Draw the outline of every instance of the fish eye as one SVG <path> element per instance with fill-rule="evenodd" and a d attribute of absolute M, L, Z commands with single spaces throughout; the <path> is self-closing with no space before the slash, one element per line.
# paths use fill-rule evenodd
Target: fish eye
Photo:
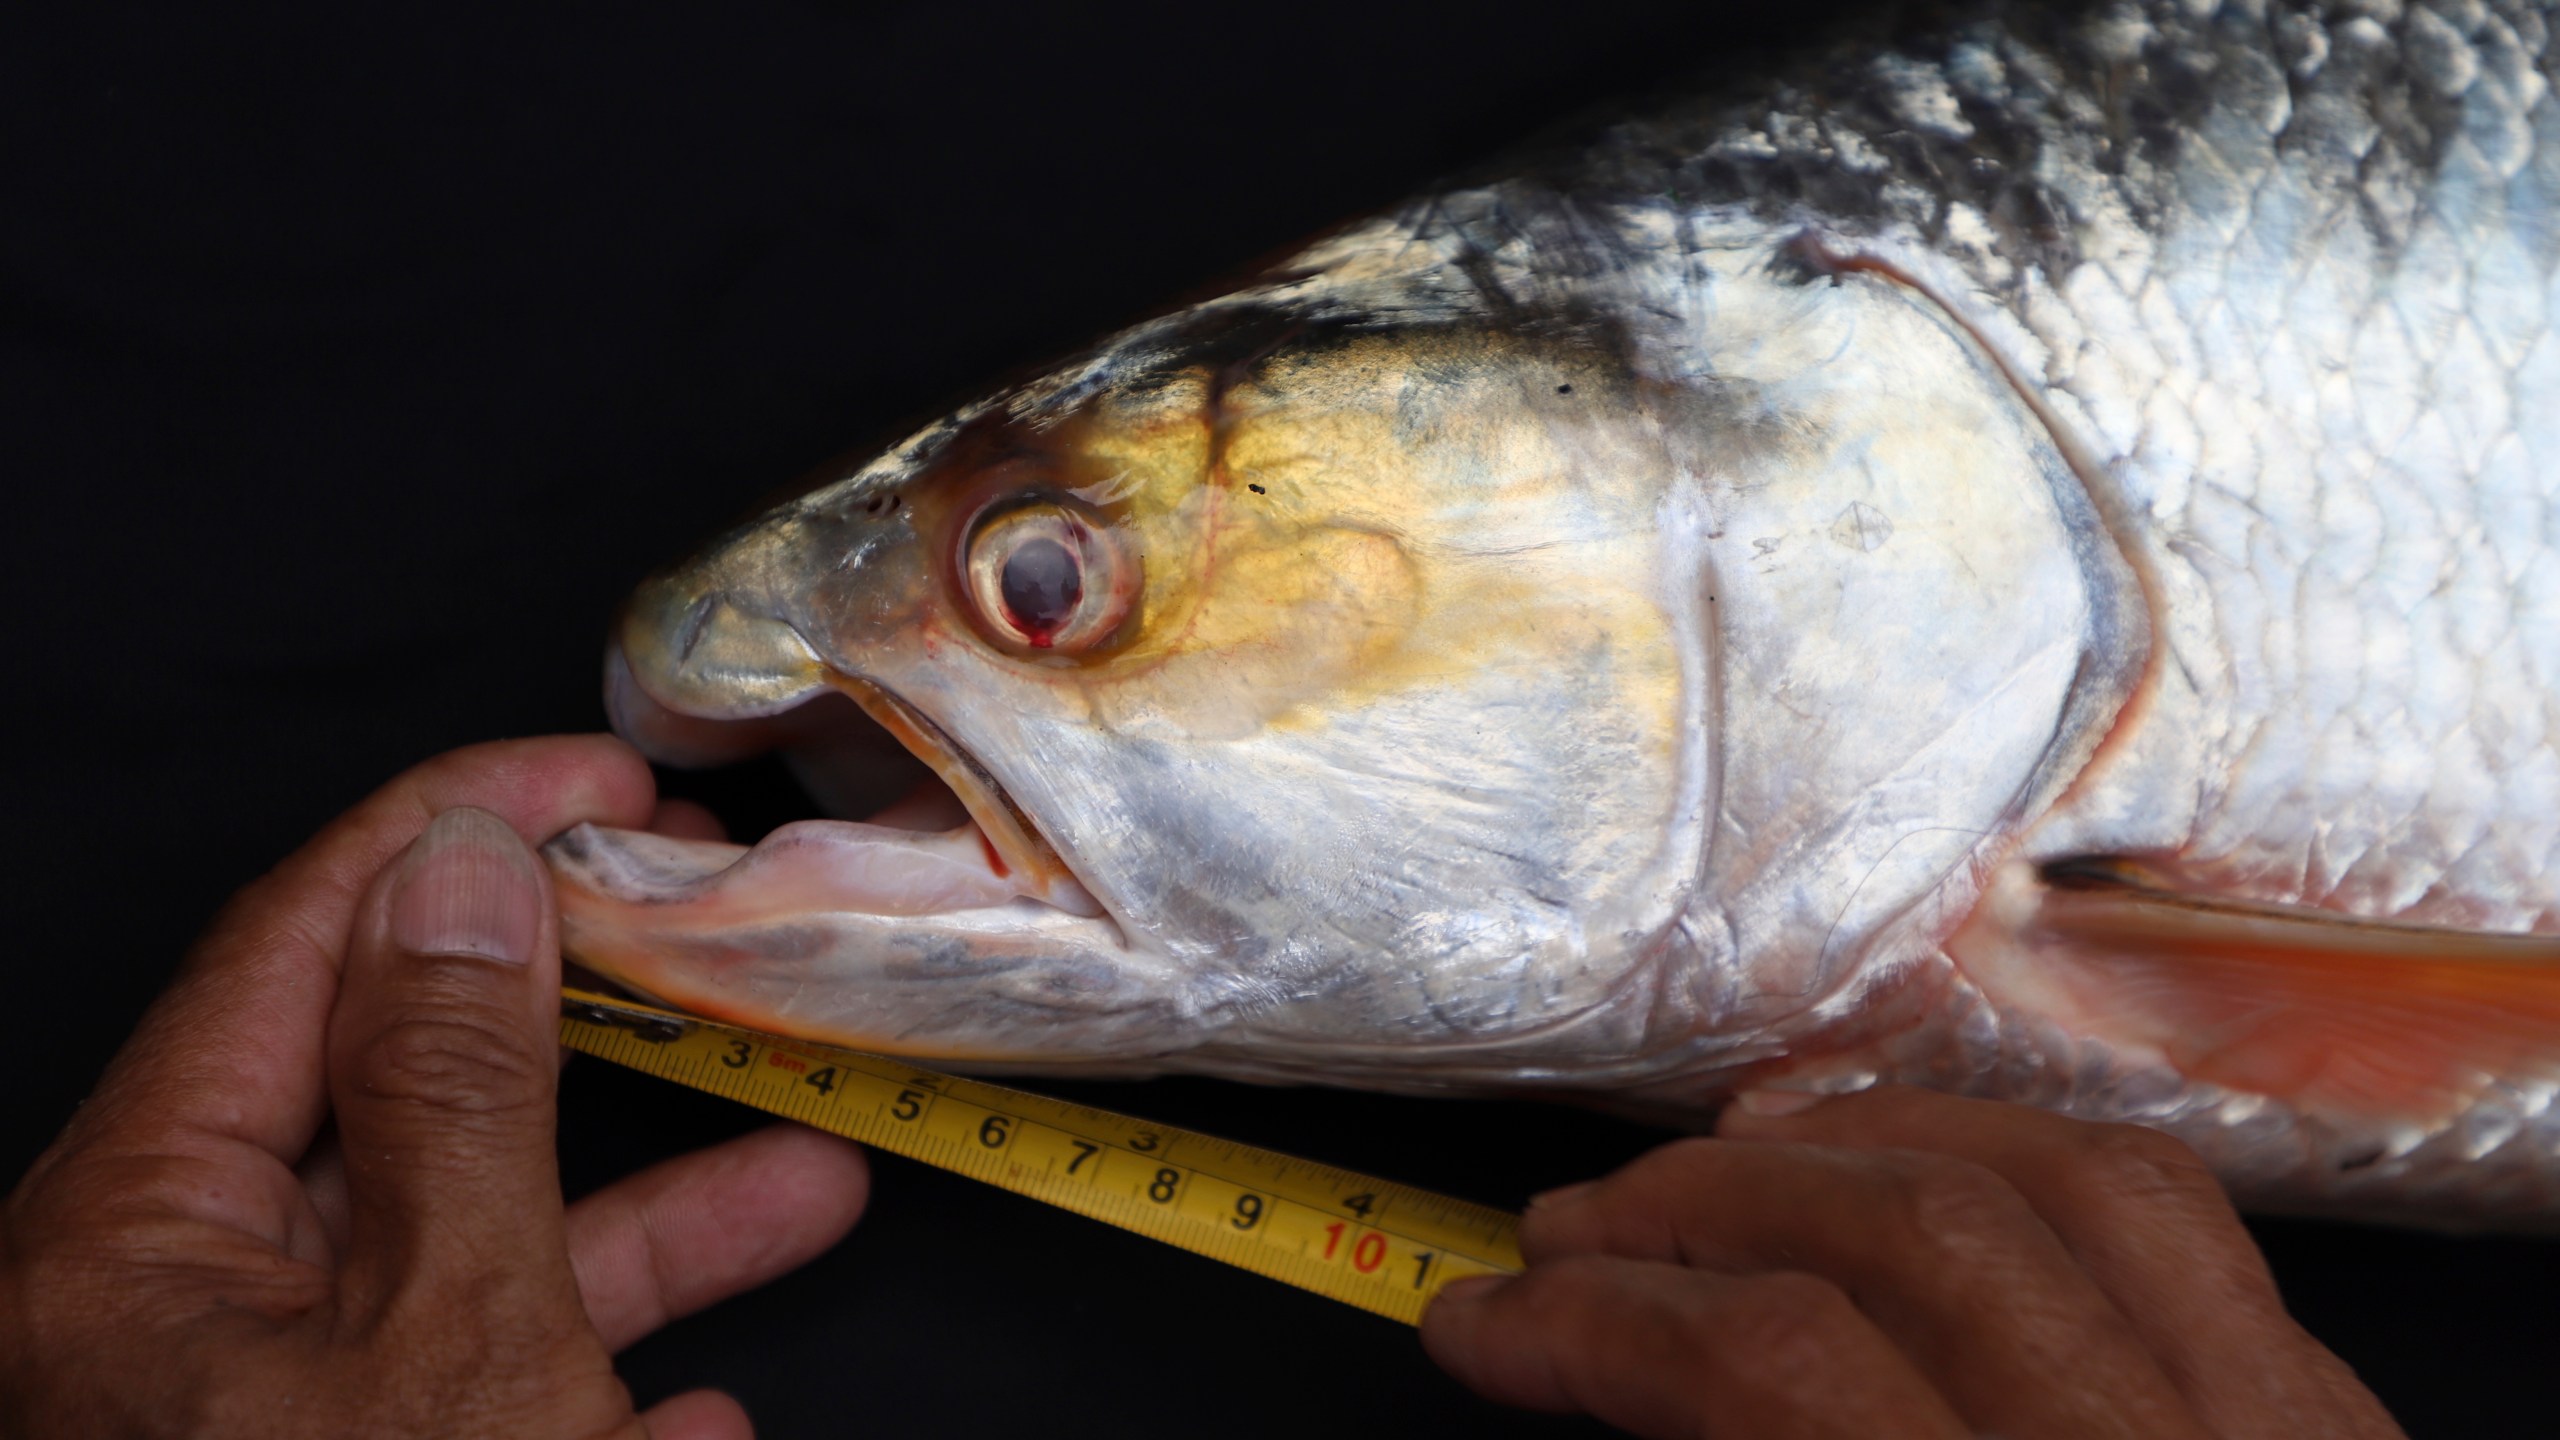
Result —
<path fill-rule="evenodd" d="M 1065 655 L 1083 654 L 1113 637 L 1126 619 L 1137 592 L 1138 568 L 1108 524 L 1067 497 L 1040 495 L 989 508 L 970 529 L 965 558 L 966 594 L 982 626 L 1008 648 Z"/>

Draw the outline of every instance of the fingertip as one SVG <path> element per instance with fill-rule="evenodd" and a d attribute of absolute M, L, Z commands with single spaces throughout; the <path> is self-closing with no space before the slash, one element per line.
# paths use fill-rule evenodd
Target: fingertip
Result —
<path fill-rule="evenodd" d="M 642 825 L 656 808 L 656 784 L 644 758 L 627 743 L 609 734 L 548 736 L 488 742 L 459 749 L 429 760 L 402 778 L 432 812 L 465 802 L 496 811 L 512 822 L 528 844 L 536 846 L 580 821 L 630 828 Z"/>
<path fill-rule="evenodd" d="M 1463 1378 L 1471 1372 L 1477 1337 L 1487 1305 L 1506 1286 L 1518 1278 L 1506 1275 L 1475 1275 L 1455 1280 L 1442 1287 L 1427 1304 L 1419 1324 L 1422 1342 L 1429 1357 L 1444 1369 Z"/>
<path fill-rule="evenodd" d="M 1448 1282 L 1433 1295 L 1424 1311 L 1423 1324 L 1427 1328 L 1434 1323 L 1434 1317 L 1441 1317 L 1438 1323 L 1444 1326 L 1468 1323 L 1495 1294 L 1519 1277 L 1507 1274 L 1479 1274 L 1467 1276 Z"/>
<path fill-rule="evenodd" d="M 1794 1133 L 1792 1122 L 1854 1097 L 1775 1086 L 1745 1090 L 1735 1095 L 1718 1116 L 1714 1134 L 1726 1138 L 1752 1138 L 1782 1136 Z M 1870 1094 L 1872 1090 L 1854 1093 Z"/>
<path fill-rule="evenodd" d="M 1718 1115 L 1714 1133 L 1723 1138 L 1750 1138 L 1784 1133 L 1788 1127 L 1782 1123 L 1816 1108 L 1826 1097 L 1800 1091 L 1767 1089 L 1744 1091 L 1732 1098 Z"/>
<path fill-rule="evenodd" d="M 1448 1282 L 1434 1296 L 1425 1314 L 1435 1313 L 1443 1306 L 1462 1306 L 1480 1305 L 1494 1293 L 1518 1277 L 1505 1274 L 1478 1274 L 1464 1277 Z"/>
<path fill-rule="evenodd" d="M 718 1390 L 704 1389 L 682 1393 L 653 1406 L 639 1417 L 651 1440 L 753 1440 L 753 1424 L 743 1406 L 733 1397 Z"/>
<path fill-rule="evenodd" d="M 472 957 L 516 965 L 530 964 L 543 941 L 546 916 L 539 861 L 504 818 L 471 804 L 442 810 L 410 845 L 390 873 L 386 921 L 390 945 L 410 956 Z"/>
<path fill-rule="evenodd" d="M 1837 1094 L 1771 1087 L 1742 1093 L 1720 1114 L 1717 1133 L 1723 1137 L 1806 1141 L 1834 1145 L 1877 1145 L 1931 1148 L 1932 1138 L 1988 1127 L 2020 1126 L 2039 1127 L 2057 1117 L 2033 1107 L 1961 1095 L 1910 1085 L 1880 1083 Z M 1798 1097 L 1809 1097 L 1810 1103 L 1796 1104 Z"/>
<path fill-rule="evenodd" d="M 1820 1104 L 1827 1097 L 1809 1092 L 1784 1090 L 1755 1090 L 1746 1092 L 1737 1098 L 1737 1107 L 1746 1115 L 1767 1118 L 1781 1117 L 1799 1114 Z"/>
<path fill-rule="evenodd" d="M 867 1203 L 870 1176 L 862 1152 L 849 1142 L 798 1125 L 778 1125 L 658 1164 L 582 1199 L 567 1212 L 568 1250 L 589 1318 L 609 1350 L 619 1350 L 669 1321 L 792 1271 L 833 1247 L 855 1225 Z"/>
<path fill-rule="evenodd" d="M 779 1206 L 825 1217 L 833 1224 L 833 1232 L 817 1249 L 829 1247 L 856 1223 L 867 1206 L 871 1176 L 865 1151 L 854 1142 L 800 1124 L 779 1124 L 753 1135 L 748 1142 L 757 1146 L 756 1165 L 767 1178 L 768 1192 Z"/>
<path fill-rule="evenodd" d="M 1558 1187 L 1533 1195 L 1524 1209 L 1516 1236 L 1523 1257 L 1535 1263 L 1603 1245 L 1610 1226 L 1605 1213 L 1607 1206 L 1595 1211 L 1592 1204 L 1612 1193 L 1603 1178 Z"/>
<path fill-rule="evenodd" d="M 711 810 L 693 801 L 681 799 L 661 799 L 645 827 L 652 833 L 676 839 L 720 842 L 728 839 L 727 827 Z"/>

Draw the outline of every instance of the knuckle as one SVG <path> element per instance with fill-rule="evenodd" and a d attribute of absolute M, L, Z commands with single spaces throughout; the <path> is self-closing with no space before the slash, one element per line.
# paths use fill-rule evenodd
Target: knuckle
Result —
<path fill-rule="evenodd" d="M 361 1050 L 353 1079 L 357 1087 L 371 1097 L 463 1113 L 502 1114 L 540 1102 L 552 1081 L 552 1056 L 547 1046 L 538 1047 L 497 1017 L 464 1013 L 413 1014 L 394 1019 Z"/>
<path fill-rule="evenodd" d="M 2074 1186 L 2108 1198 L 2196 1200 L 2221 1197 L 2219 1183 L 2193 1148 L 2163 1132 L 2128 1123 L 2084 1126 L 2064 1163 Z"/>
<path fill-rule="evenodd" d="M 1910 1253 L 1966 1263 L 2025 1227 L 2039 1223 L 2025 1197 L 1992 1170 L 1969 1162 L 1934 1156 L 1914 1155 L 1894 1170 L 1890 1184 L 1890 1211 L 1900 1245 Z"/>
<path fill-rule="evenodd" d="M 1624 1261 L 1588 1254 L 1534 1264 L 1504 1291 L 1507 1324 L 1544 1336 L 1549 1343 L 1580 1350 L 1600 1342 L 1620 1326 L 1628 1300 Z"/>
<path fill-rule="evenodd" d="M 1619 1253 L 1646 1254 L 1678 1248 L 1669 1237 L 1682 1214 L 1693 1208 L 1696 1197 L 1710 1191 L 1725 1164 L 1729 1143 L 1699 1136 L 1671 1141 L 1641 1155 L 1595 1185 L 1584 1200 L 1553 1214 L 1545 1207 L 1532 1207 L 1522 1240 L 1541 1255 L 1586 1248 L 1599 1248 Z"/>
<path fill-rule="evenodd" d="M 1661 1231 L 1710 1180 L 1725 1142 L 1695 1137 L 1671 1141 L 1642 1154 L 1602 1179 L 1545 1197 L 1527 1211 L 1519 1233 L 1524 1251 L 1533 1258 L 1555 1258 L 1590 1249 L 1653 1249 Z"/>
<path fill-rule="evenodd" d="M 1781 1271 L 1741 1279 L 1709 1324 L 1713 1333 L 1697 1337 L 1710 1348 L 1704 1353 L 1731 1353 L 1736 1346 L 1748 1348 L 1751 1366 L 1770 1376 L 1818 1374 L 1836 1367 L 1845 1335 L 1861 1321 L 1855 1304 L 1841 1287 L 1810 1273 Z"/>
<path fill-rule="evenodd" d="M 1507 1307 L 1546 1326 L 1579 1310 L 1602 1283 L 1597 1257 L 1576 1255 L 1534 1264 L 1505 1286 L 1500 1294 Z"/>

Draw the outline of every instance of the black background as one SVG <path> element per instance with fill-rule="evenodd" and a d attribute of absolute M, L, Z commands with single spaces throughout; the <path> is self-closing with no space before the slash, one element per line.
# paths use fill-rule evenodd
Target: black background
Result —
<path fill-rule="evenodd" d="M 1656 89 L 1848 13 L 1833 5 L 1648 4 L 1519 15 L 1320 0 L 1280 8 L 728 5 L 684 12 L 631 7 L 94 7 L 0 35 L 0 480 L 7 518 L 0 668 L 19 727 L 9 757 L 7 1173 L 16 1174 L 61 1123 L 195 930 L 223 897 L 381 780 L 431 752 L 495 736 L 597 727 L 598 639 L 627 585 L 774 486 L 1267 252 L 1609 96 Z M 705 1383 L 740 1394 L 769 1434 L 1565 1432 L 1579 1425 L 1483 1407 L 1426 1364 L 1409 1330 L 899 1161 L 879 1160 L 873 1210 L 850 1241 L 803 1274 L 674 1326 L 625 1355 L 642 1402 Z M 2270 1222 L 2259 1229 L 2297 1311 L 2424 1436 L 2547 1432 L 2560 1246 Z M 1170 1082 L 1077 1091 L 1112 1105 L 1500 1202 L 1604 1169 L 1657 1137 L 1576 1113 Z M 726 1105 L 584 1062 L 565 1081 L 563 1145 L 573 1191 L 754 1122 Z M 797 806 L 776 770 L 674 780 L 751 834 Z"/>

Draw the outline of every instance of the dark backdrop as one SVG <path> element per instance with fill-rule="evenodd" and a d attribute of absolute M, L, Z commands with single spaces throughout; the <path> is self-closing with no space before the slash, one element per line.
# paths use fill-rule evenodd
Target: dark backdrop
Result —
<path fill-rule="evenodd" d="M 449 5 L 100 7 L 0 35 L 0 470 L 7 538 L 0 667 L 20 729 L 8 752 L 6 1174 L 15 1175 L 63 1120 L 196 928 L 223 897 L 383 778 L 429 753 L 492 736 L 595 727 L 598 639 L 620 592 L 767 488 L 1273 248 L 1607 96 L 1671 84 L 1703 63 L 1840 16 L 1838 6 L 1654 3 L 1458 21 L 1461 8 L 1311 0 L 1283 7 L 834 6 L 760 1 L 669 13 L 616 4 L 483 13 Z M 873 1212 L 847 1244 L 799 1276 L 676 1325 L 624 1357 L 642 1402 L 702 1383 L 739 1393 L 771 1434 L 1259 1434 L 1579 1429 L 1479 1406 L 1434 1371 L 1397 1326 L 902 1162 L 881 1160 Z M 2273 1222 L 2260 1228 L 2296 1309 L 2424 1435 L 2546 1431 L 2560 1246 Z M 1087 1091 L 1112 1104 L 1503 1203 L 1610 1166 L 1655 1137 L 1575 1113 L 1167 1082 Z M 574 1189 L 755 1122 L 719 1103 L 585 1062 L 566 1081 L 562 1140 Z M 752 834 L 796 803 L 774 770 L 677 781 Z"/>

